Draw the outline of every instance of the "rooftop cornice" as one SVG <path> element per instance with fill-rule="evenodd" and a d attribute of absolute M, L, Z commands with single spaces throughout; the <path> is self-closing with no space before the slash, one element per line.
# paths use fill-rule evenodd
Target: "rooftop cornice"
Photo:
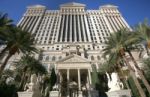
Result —
<path fill-rule="evenodd" d="M 28 8 L 46 8 L 46 6 L 40 5 L 32 5 L 30 6 L 26 7 Z"/>
<path fill-rule="evenodd" d="M 100 8 L 117 8 L 119 7 L 111 4 L 108 4 L 100 6 Z"/>
<path fill-rule="evenodd" d="M 83 4 L 74 2 L 70 2 L 70 3 L 61 4 L 60 7 L 73 7 L 71 6 L 78 7 L 85 7 L 87 5 Z"/>

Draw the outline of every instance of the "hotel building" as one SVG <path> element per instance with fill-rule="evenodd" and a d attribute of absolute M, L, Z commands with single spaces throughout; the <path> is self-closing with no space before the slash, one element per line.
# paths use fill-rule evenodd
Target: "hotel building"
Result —
<path fill-rule="evenodd" d="M 39 5 L 28 6 L 26 11 L 21 19 L 18 24 L 23 30 L 26 30 L 34 35 L 35 41 L 35 47 L 40 50 L 40 54 L 36 54 L 35 57 L 42 62 L 42 63 L 47 69 L 50 72 L 52 68 L 55 68 L 56 72 L 59 76 L 59 84 L 67 82 L 72 82 L 72 81 L 76 82 L 78 86 L 78 90 L 82 90 L 83 87 L 87 87 L 89 89 L 92 81 L 91 77 L 91 73 L 94 68 L 98 69 L 104 61 L 102 57 L 102 50 L 105 46 L 104 42 L 106 42 L 111 33 L 113 33 L 122 28 L 126 28 L 131 29 L 119 11 L 117 6 L 111 5 L 104 5 L 99 7 L 99 9 L 93 10 L 86 9 L 86 5 L 78 3 L 72 2 L 70 3 L 62 4 L 58 10 L 48 10 L 45 6 Z M 61 95 L 65 95 L 62 91 Z M 66 88 L 66 92 L 67 90 L 69 88 Z"/>

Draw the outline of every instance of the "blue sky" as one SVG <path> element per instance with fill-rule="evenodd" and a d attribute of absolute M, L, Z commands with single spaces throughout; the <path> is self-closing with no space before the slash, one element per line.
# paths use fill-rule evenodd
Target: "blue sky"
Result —
<path fill-rule="evenodd" d="M 0 0 L 0 12 L 8 13 L 9 17 L 14 20 L 14 23 L 17 23 L 20 19 L 25 11 L 27 6 L 32 5 L 39 4 L 44 5 L 48 8 L 46 9 L 59 9 L 59 5 L 64 3 L 71 2 L 76 2 L 83 3 L 87 5 L 86 8 L 89 9 L 98 9 L 100 5 L 109 4 L 113 4 L 118 6 L 120 11 L 121 12 L 123 16 L 129 24 L 130 25 L 132 26 L 144 20 L 144 18 L 148 18 L 150 22 L 150 0 Z"/>

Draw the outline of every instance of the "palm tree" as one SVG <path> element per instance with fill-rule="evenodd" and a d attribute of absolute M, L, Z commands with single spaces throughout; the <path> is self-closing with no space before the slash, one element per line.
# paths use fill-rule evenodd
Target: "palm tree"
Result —
<path fill-rule="evenodd" d="M 3 63 L 0 68 L 0 76 L 2 72 L 6 65 L 8 61 L 14 54 L 22 52 L 20 53 L 24 54 L 27 54 L 35 52 L 37 52 L 37 50 L 34 46 L 33 48 L 34 38 L 30 33 L 29 33 L 20 29 L 21 28 L 16 27 L 12 27 L 11 30 L 7 31 L 10 33 L 5 34 L 7 38 L 6 39 L 6 46 L 2 51 L 3 53 L 3 50 L 8 51 L 8 53 L 6 57 L 4 62 Z"/>
<path fill-rule="evenodd" d="M 7 32 L 11 29 L 10 28 L 14 27 L 13 20 L 12 20 L 8 18 L 8 14 L 4 13 L 6 14 L 0 13 L 0 45 L 5 45 L 5 41 L 6 43 L 8 36 L 7 38 L 7 34 L 10 34 Z M 0 52 L 0 53 L 1 58 L 3 54 L 4 56 L 4 52 L 7 51 L 5 49 Z"/>
<path fill-rule="evenodd" d="M 145 74 L 146 77 L 150 84 L 150 57 L 148 58 L 143 60 L 143 62 L 142 62 L 144 66 L 143 67 Z"/>
<path fill-rule="evenodd" d="M 13 26 L 12 22 L 14 21 L 8 18 L 8 14 L 4 13 L 6 14 L 0 13 L 0 27 L 9 26 Z"/>
<path fill-rule="evenodd" d="M 105 74 L 106 72 L 110 72 L 114 71 L 115 67 L 116 66 L 112 64 L 114 63 L 111 64 L 110 61 L 105 61 L 107 62 L 102 63 L 100 69 L 99 67 L 99 71 L 101 74 Z"/>
<path fill-rule="evenodd" d="M 140 84 L 135 75 L 134 71 L 127 60 L 125 55 L 125 51 L 128 51 L 126 50 L 130 51 L 131 47 L 131 45 L 133 42 L 132 38 L 129 37 L 131 36 L 129 32 L 128 34 L 129 31 L 125 29 L 121 29 L 123 30 L 118 30 L 120 31 L 116 32 L 109 37 L 108 36 L 108 41 L 104 44 L 106 45 L 104 49 L 103 50 L 103 55 L 104 57 L 109 56 L 110 61 L 114 60 L 113 61 L 115 62 L 113 63 L 118 65 L 118 68 L 119 66 L 120 68 L 119 63 L 122 59 L 127 65 L 129 69 L 130 73 L 130 74 L 134 80 L 135 83 L 141 96 L 142 97 L 146 97 L 144 92 Z"/>
<path fill-rule="evenodd" d="M 17 70 L 21 70 L 22 72 L 22 76 L 20 84 L 20 89 L 22 89 L 26 82 L 25 83 L 25 78 L 26 76 L 27 80 L 29 80 L 31 76 L 31 74 L 46 74 L 47 72 L 45 67 L 37 60 L 33 57 L 26 55 L 27 56 L 23 56 L 21 59 L 20 61 L 19 59 L 19 63 L 18 61 L 16 65 Z"/>
<path fill-rule="evenodd" d="M 133 38 L 135 39 L 136 42 L 137 40 L 137 43 L 142 43 L 144 46 L 146 50 L 148 55 L 150 55 L 149 48 L 150 50 L 150 25 L 149 25 L 147 20 L 145 19 L 143 23 L 139 23 L 136 27 L 135 25 L 134 31 L 135 31 Z"/>
<path fill-rule="evenodd" d="M 147 52 L 147 55 L 150 55 L 149 48 L 150 50 L 150 26 L 147 22 L 147 20 L 144 21 L 144 22 L 137 25 L 134 30 L 135 31 L 133 35 L 131 36 L 132 40 L 136 42 L 136 44 L 140 44 L 140 43 L 144 44 L 144 46 Z M 139 68 L 137 63 L 132 55 L 133 54 L 129 51 L 131 50 L 127 50 L 128 53 L 133 61 L 139 75 L 140 75 L 141 79 L 143 82 L 149 93 L 150 95 L 150 86 L 148 82 L 145 77 L 141 71 L 141 69 Z"/>

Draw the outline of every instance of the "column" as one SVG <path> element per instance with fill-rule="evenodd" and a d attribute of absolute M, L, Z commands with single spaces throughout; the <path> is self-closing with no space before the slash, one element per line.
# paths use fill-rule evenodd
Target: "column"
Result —
<path fill-rule="evenodd" d="M 34 27 L 36 20 L 37 22 L 38 17 L 36 16 L 34 16 L 33 19 L 32 23 L 29 27 L 28 33 L 29 31 L 31 34 L 32 30 L 33 26 Z"/>
<path fill-rule="evenodd" d="M 86 80 L 87 78 L 87 81 L 86 86 L 89 91 L 89 86 L 90 88 L 89 84 L 90 85 L 88 74 Z"/>
<path fill-rule="evenodd" d="M 27 16 L 24 16 L 23 20 L 18 24 L 20 25 L 16 25 L 22 27 L 23 27 L 28 18 Z"/>
<path fill-rule="evenodd" d="M 29 29 L 31 29 L 31 25 L 33 24 L 33 20 L 36 18 L 33 16 L 31 16 L 31 18 L 28 23 L 26 27 L 25 26 L 25 31 L 26 29 L 29 33 Z"/>
<path fill-rule="evenodd" d="M 118 31 L 117 30 L 115 23 L 114 23 L 112 18 L 111 17 L 113 16 L 109 15 L 108 18 L 108 19 L 113 27 L 114 28 L 114 32 Z"/>
<path fill-rule="evenodd" d="M 49 18 L 48 22 L 47 26 L 48 25 L 46 29 L 50 31 L 46 32 L 48 33 L 47 39 L 47 41 L 48 39 L 47 44 L 49 44 L 49 42 L 51 35 L 50 34 L 52 33 L 51 29 L 52 31 L 52 27 L 51 22 L 52 16 L 46 16 Z"/>
<path fill-rule="evenodd" d="M 117 23 L 117 20 L 116 22 L 113 16 L 109 17 L 111 18 L 113 23 L 117 30 L 118 31 L 120 29 Z"/>
<path fill-rule="evenodd" d="M 91 84 L 91 73 L 89 69 L 88 70 L 89 81 L 90 86 Z"/>
<path fill-rule="evenodd" d="M 21 24 L 23 21 L 25 17 L 23 16 L 17 25 L 17 26 L 21 25 Z"/>
<path fill-rule="evenodd" d="M 55 34 L 52 35 L 52 39 L 51 43 L 54 43 L 55 40 L 54 40 L 56 36 L 55 36 L 56 32 L 57 31 L 58 31 L 56 28 L 56 26 L 52 27 L 54 28 L 54 31 L 51 33 L 55 33 Z M 54 25 L 57 25 L 57 22 L 54 21 L 58 21 L 58 18 L 56 14 L 53 22 Z M 46 35 L 46 34 L 45 33 L 45 35 Z"/>
<path fill-rule="evenodd" d="M 64 41 L 67 42 L 67 38 L 69 37 L 67 37 L 69 32 L 68 31 L 68 21 L 69 15 L 66 15 L 66 25 L 65 23 L 66 27 L 65 29 L 64 27 L 65 31 L 65 37 Z"/>
<path fill-rule="evenodd" d="M 117 22 L 117 23 L 121 29 L 123 27 L 119 21 L 117 17 L 118 16 L 114 16 L 114 18 Z"/>
<path fill-rule="evenodd" d="M 62 76 L 60 70 L 59 71 L 59 81 L 60 85 L 62 81 Z"/>
<path fill-rule="evenodd" d="M 58 80 L 57 78 L 58 82 L 57 80 L 58 88 L 59 92 L 61 89 L 62 81 L 62 77 L 61 72 L 58 68 Z"/>
<path fill-rule="evenodd" d="M 86 27 L 84 28 L 88 31 L 86 32 L 88 37 L 88 42 L 89 42 L 93 41 L 91 39 L 90 32 L 88 28 L 89 28 L 86 15 L 84 15 L 84 19 L 85 25 Z"/>
<path fill-rule="evenodd" d="M 29 21 L 31 18 L 31 16 L 27 16 L 27 18 L 25 22 L 22 26 L 22 29 L 25 29 L 26 27 L 27 24 L 28 26 Z"/>
<path fill-rule="evenodd" d="M 131 30 L 130 26 L 128 24 L 122 16 L 120 17 L 123 22 L 127 28 L 129 28 Z"/>
<path fill-rule="evenodd" d="M 32 34 L 35 33 L 36 30 L 38 25 L 39 25 L 39 23 L 42 18 L 42 16 L 39 16 L 37 21 L 32 31 Z"/>
<path fill-rule="evenodd" d="M 103 13 L 102 17 L 103 19 L 106 23 L 106 24 L 108 27 L 111 33 L 112 31 L 113 33 L 113 29 L 110 24 L 109 21 Z"/>
<path fill-rule="evenodd" d="M 77 15 L 74 15 L 74 41 L 77 42 L 77 32 L 76 25 L 77 27 L 76 23 L 76 19 Z"/>
<path fill-rule="evenodd" d="M 72 15 L 70 15 L 70 32 L 69 30 L 70 36 L 69 35 L 70 39 L 69 41 L 72 42 Z"/>
<path fill-rule="evenodd" d="M 82 25 L 81 25 L 83 30 L 84 31 L 80 33 L 83 33 L 83 37 L 81 38 L 84 38 L 84 42 L 88 41 L 85 39 L 87 38 L 85 33 L 85 29 L 84 26 L 85 28 L 84 24 L 84 20 L 83 22 L 84 16 L 85 15 L 81 15 L 81 21 Z"/>
<path fill-rule="evenodd" d="M 69 77 L 70 73 L 69 75 L 69 69 L 67 69 L 67 90 L 68 96 L 66 97 L 69 97 Z"/>
<path fill-rule="evenodd" d="M 81 80 L 80 73 L 80 69 L 78 69 L 78 86 L 79 92 L 81 89 Z"/>
<path fill-rule="evenodd" d="M 34 16 L 34 19 L 30 28 L 28 32 L 30 32 L 31 33 L 35 24 L 38 19 L 38 16 Z"/>
<path fill-rule="evenodd" d="M 78 23 L 78 28 L 77 32 L 79 36 L 79 41 L 77 42 L 81 42 L 82 41 L 81 36 L 81 32 L 82 34 L 81 30 L 80 26 L 81 28 L 80 22 L 81 22 L 79 18 L 79 15 L 77 15 Z"/>
<path fill-rule="evenodd" d="M 69 74 L 69 69 L 67 69 L 67 81 L 69 81 L 69 77 L 70 73 Z"/>
<path fill-rule="evenodd" d="M 58 17 L 58 24 L 57 22 L 58 28 L 56 36 L 55 42 L 59 42 L 61 40 L 58 39 L 60 35 L 58 35 L 62 33 L 59 31 L 61 31 L 60 27 L 61 23 L 62 15 L 57 15 Z M 50 35 L 50 34 L 49 33 L 49 35 Z"/>
<path fill-rule="evenodd" d="M 63 32 L 64 26 L 65 24 L 64 23 L 65 15 L 62 15 L 63 20 L 62 21 L 61 34 L 60 38 L 60 42 L 62 42 Z"/>

